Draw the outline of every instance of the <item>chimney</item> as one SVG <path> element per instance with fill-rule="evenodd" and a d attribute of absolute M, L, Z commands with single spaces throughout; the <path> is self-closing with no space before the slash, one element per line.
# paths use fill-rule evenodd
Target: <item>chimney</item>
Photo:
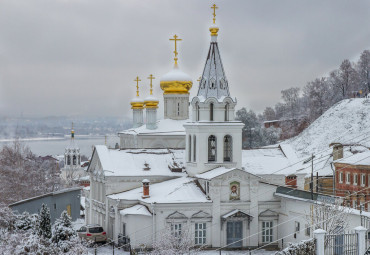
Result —
<path fill-rule="evenodd" d="M 333 143 L 329 146 L 333 146 L 333 159 L 334 161 L 339 159 L 343 158 L 343 145 L 340 143 Z"/>
<path fill-rule="evenodd" d="M 142 182 L 143 186 L 143 193 L 142 198 L 148 198 L 150 197 L 149 192 L 149 187 L 150 181 L 148 179 L 144 179 Z"/>

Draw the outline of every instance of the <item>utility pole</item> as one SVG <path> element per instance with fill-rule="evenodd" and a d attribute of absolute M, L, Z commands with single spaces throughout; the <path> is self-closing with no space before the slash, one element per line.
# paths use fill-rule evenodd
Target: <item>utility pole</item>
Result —
<path fill-rule="evenodd" d="M 313 180 L 313 160 L 314 156 L 312 153 L 311 164 L 311 181 L 310 185 L 311 189 L 311 200 L 313 200 L 313 183 L 314 185 Z"/>

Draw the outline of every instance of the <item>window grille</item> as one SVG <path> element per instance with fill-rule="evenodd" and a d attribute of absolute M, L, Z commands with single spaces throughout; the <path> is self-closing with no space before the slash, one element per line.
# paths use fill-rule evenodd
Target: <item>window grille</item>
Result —
<path fill-rule="evenodd" d="M 214 105 L 212 102 L 210 105 L 210 121 L 213 121 L 214 119 Z"/>
<path fill-rule="evenodd" d="M 217 151 L 216 142 L 216 137 L 214 135 L 210 135 L 212 136 L 209 136 L 208 141 L 208 161 L 216 161 L 216 155 Z"/>

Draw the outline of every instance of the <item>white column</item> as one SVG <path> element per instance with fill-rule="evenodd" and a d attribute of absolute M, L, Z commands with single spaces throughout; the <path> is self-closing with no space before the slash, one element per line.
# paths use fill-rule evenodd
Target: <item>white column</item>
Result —
<path fill-rule="evenodd" d="M 314 231 L 314 237 L 316 240 L 316 255 L 326 255 L 324 254 L 325 248 L 325 243 L 324 239 L 325 237 L 326 231 L 322 229 L 318 229 Z"/>
<path fill-rule="evenodd" d="M 366 235 L 367 229 L 361 226 L 359 226 L 355 228 L 354 229 L 358 236 L 358 254 L 363 255 L 361 254 L 365 254 L 366 248 Z"/>

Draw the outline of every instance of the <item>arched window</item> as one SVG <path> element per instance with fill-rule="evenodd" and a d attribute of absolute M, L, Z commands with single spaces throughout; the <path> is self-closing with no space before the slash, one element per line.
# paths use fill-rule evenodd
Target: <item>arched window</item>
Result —
<path fill-rule="evenodd" d="M 193 141 L 194 145 L 193 146 L 193 160 L 195 163 L 196 159 L 196 137 L 194 134 Z"/>
<path fill-rule="evenodd" d="M 191 143 L 192 143 L 191 139 L 191 135 L 189 135 L 188 150 L 188 161 L 191 162 L 191 152 L 192 154 L 191 147 Z"/>
<path fill-rule="evenodd" d="M 178 103 L 177 108 L 177 114 L 179 117 L 180 113 L 180 103 Z"/>
<path fill-rule="evenodd" d="M 216 137 L 214 135 L 210 135 L 208 139 L 208 161 L 213 162 L 211 161 L 216 161 L 217 147 L 216 141 Z"/>
<path fill-rule="evenodd" d="M 199 121 L 199 117 L 200 111 L 199 103 L 197 101 L 195 106 L 196 112 L 196 121 Z"/>
<path fill-rule="evenodd" d="M 71 157 L 69 154 L 67 157 L 67 165 L 71 165 Z"/>
<path fill-rule="evenodd" d="M 229 103 L 226 103 L 225 108 L 225 121 L 229 121 Z"/>
<path fill-rule="evenodd" d="M 73 165 L 76 165 L 76 159 L 77 159 L 75 154 L 74 156 L 73 154 Z"/>
<path fill-rule="evenodd" d="M 224 138 L 224 162 L 231 162 L 232 160 L 232 137 L 230 135 L 226 135 Z"/>
<path fill-rule="evenodd" d="M 210 105 L 210 121 L 213 121 L 214 119 L 214 105 L 212 102 Z"/>

